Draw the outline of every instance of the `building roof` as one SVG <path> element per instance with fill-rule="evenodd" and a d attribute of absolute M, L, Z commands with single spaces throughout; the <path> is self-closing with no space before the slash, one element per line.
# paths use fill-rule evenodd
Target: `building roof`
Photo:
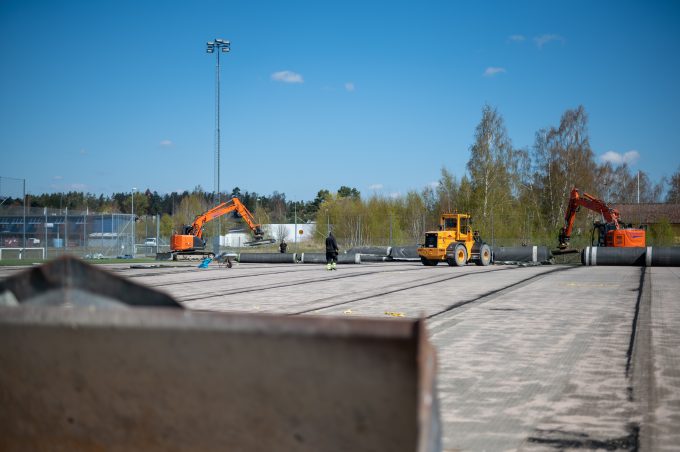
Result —
<path fill-rule="evenodd" d="M 642 203 L 640 204 L 614 204 L 611 206 L 619 211 L 621 219 L 627 223 L 642 223 L 640 224 L 658 223 L 661 219 L 666 218 L 672 224 L 680 224 L 680 204 L 654 203 Z"/>

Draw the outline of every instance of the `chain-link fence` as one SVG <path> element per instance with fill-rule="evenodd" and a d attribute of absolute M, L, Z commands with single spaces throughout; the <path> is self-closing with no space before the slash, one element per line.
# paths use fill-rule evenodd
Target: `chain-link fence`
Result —
<path fill-rule="evenodd" d="M 146 254 L 156 251 L 156 246 L 134 245 L 132 215 L 116 213 L 97 213 L 65 209 L 27 208 L 20 206 L 0 206 L 0 259 L 46 258 L 50 259 L 66 253 L 86 258 L 131 257 L 139 253 Z"/>

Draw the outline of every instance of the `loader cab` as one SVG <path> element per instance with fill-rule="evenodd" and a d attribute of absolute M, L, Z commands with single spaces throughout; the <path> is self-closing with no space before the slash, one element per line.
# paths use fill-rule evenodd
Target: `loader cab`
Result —
<path fill-rule="evenodd" d="M 440 230 L 450 232 L 455 235 L 455 240 L 466 240 L 465 236 L 471 235 L 471 217 L 467 214 L 450 213 L 448 214 L 443 214 L 440 223 Z"/>
<path fill-rule="evenodd" d="M 442 226 L 441 230 L 453 231 L 457 231 L 458 224 L 457 217 L 449 217 L 446 215 L 444 215 L 441 222 Z"/>

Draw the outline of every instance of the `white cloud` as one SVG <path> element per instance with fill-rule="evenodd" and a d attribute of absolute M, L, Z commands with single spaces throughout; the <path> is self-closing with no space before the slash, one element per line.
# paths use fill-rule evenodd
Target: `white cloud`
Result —
<path fill-rule="evenodd" d="M 615 151 L 607 151 L 599 157 L 602 162 L 609 162 L 614 165 L 629 164 L 633 164 L 639 159 L 640 155 L 638 151 L 634 150 L 631 150 L 622 154 Z"/>
<path fill-rule="evenodd" d="M 346 91 L 351 92 L 352 92 L 355 90 L 355 86 L 353 82 L 346 82 L 344 86 Z"/>
<path fill-rule="evenodd" d="M 539 49 L 542 49 L 542 47 L 550 42 L 554 41 L 558 41 L 564 44 L 566 39 L 561 36 L 556 34 L 545 34 L 540 36 L 534 37 L 534 41 Z"/>
<path fill-rule="evenodd" d="M 390 198 L 395 199 L 401 197 L 401 192 L 393 192 L 389 194 L 389 196 Z"/>
<path fill-rule="evenodd" d="M 381 190 L 383 188 L 383 184 L 375 183 L 377 184 L 373 184 L 368 187 L 370 191 L 371 190 Z"/>
<path fill-rule="evenodd" d="M 436 189 L 440 184 L 440 182 L 438 181 L 433 181 L 428 184 L 432 189 Z"/>
<path fill-rule="evenodd" d="M 89 154 L 87 150 L 83 149 L 82 148 L 79 152 L 80 155 L 87 155 Z"/>
<path fill-rule="evenodd" d="M 526 40 L 525 36 L 516 34 L 517 35 L 512 35 L 507 38 L 511 41 L 516 42 L 522 42 Z"/>
<path fill-rule="evenodd" d="M 71 190 L 78 191 L 86 191 L 87 186 L 85 184 L 79 183 L 73 183 L 75 184 L 71 184 L 68 186 Z"/>
<path fill-rule="evenodd" d="M 53 180 L 62 180 L 63 178 L 63 176 L 59 175 L 55 175 L 54 177 L 53 175 Z"/>
<path fill-rule="evenodd" d="M 276 72 L 271 75 L 271 80 L 278 81 L 286 83 L 303 83 L 303 79 L 302 75 L 288 70 Z"/>
<path fill-rule="evenodd" d="M 163 147 L 169 147 L 173 145 L 174 144 L 172 141 L 168 139 L 164 139 L 159 142 L 159 145 Z"/>
<path fill-rule="evenodd" d="M 491 77 L 499 73 L 505 73 L 507 69 L 500 67 L 487 67 L 483 74 L 483 76 L 487 77 Z"/>

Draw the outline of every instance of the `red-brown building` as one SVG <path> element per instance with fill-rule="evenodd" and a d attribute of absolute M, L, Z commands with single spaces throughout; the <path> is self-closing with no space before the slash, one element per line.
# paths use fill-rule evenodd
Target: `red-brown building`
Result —
<path fill-rule="evenodd" d="M 634 226 L 643 225 L 647 225 L 648 230 L 659 224 L 664 219 L 669 222 L 673 231 L 675 245 L 680 245 L 680 204 L 652 203 L 643 203 L 639 204 L 615 204 L 611 206 L 619 210 L 621 220 L 627 224 L 630 223 Z"/>

